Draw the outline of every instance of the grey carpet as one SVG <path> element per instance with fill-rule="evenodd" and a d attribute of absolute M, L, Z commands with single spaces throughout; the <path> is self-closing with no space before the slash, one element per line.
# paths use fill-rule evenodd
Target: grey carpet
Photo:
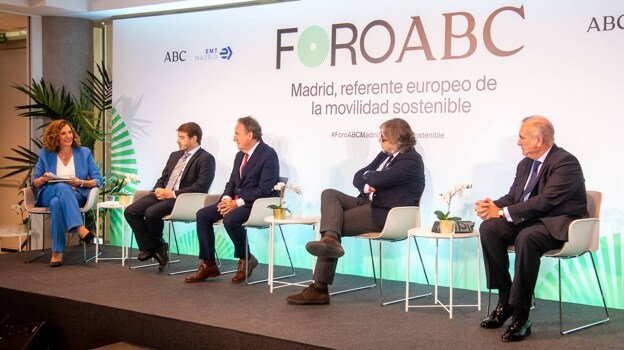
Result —
<path fill-rule="evenodd" d="M 131 318 L 135 315 L 149 315 L 164 320 L 179 320 L 182 324 L 204 326 L 231 331 L 222 334 L 232 337 L 219 344 L 232 344 L 231 348 L 240 348 L 234 339 L 236 333 L 290 341 L 293 349 L 298 344 L 338 349 L 493 349 L 503 346 L 507 349 L 532 348 L 564 349 L 621 348 L 621 336 L 624 332 L 623 310 L 610 309 L 611 319 L 610 323 L 565 336 L 559 335 L 558 302 L 537 300 L 537 309 L 532 312 L 533 334 L 526 341 L 515 344 L 504 344 L 499 340 L 503 330 L 487 330 L 479 328 L 478 324 L 485 314 L 488 293 L 483 293 L 484 308 L 480 311 L 475 308 L 456 308 L 453 319 L 441 308 L 405 310 L 403 303 L 383 307 L 379 305 L 379 292 L 377 288 L 332 297 L 330 306 L 294 306 L 286 304 L 285 299 L 289 294 L 300 292 L 301 287 L 289 287 L 278 289 L 271 295 L 266 284 L 250 286 L 230 284 L 231 274 L 207 282 L 194 284 L 183 284 L 183 275 L 173 276 L 157 272 L 154 267 L 131 271 L 114 261 L 82 264 L 80 249 L 72 248 L 65 256 L 65 266 L 53 269 L 48 266 L 49 255 L 29 264 L 23 264 L 23 254 L 17 253 L 0 255 L 0 288 L 81 302 L 125 311 L 124 317 Z M 574 322 L 601 316 L 601 308 L 570 304 L 565 304 L 569 321 Z M 340 288 L 367 282 L 361 277 L 338 275 L 335 288 Z M 385 282 L 385 295 L 404 296 L 405 282 Z M 477 292 L 455 289 L 456 303 L 475 303 Z M 111 337 L 110 343 L 124 341 L 141 346 L 166 349 L 178 347 L 165 345 L 158 346 L 134 339 L 118 339 Z M 176 268 L 193 268 L 199 260 L 186 255 Z M 34 307 L 32 305 L 7 305 L 8 300 L 0 300 L 0 310 Z M 310 270 L 298 269 L 294 280 L 310 279 Z M 260 264 L 253 277 L 266 276 L 266 265 Z M 258 338 L 248 338 L 243 348 L 254 348 Z M 225 260 L 222 270 L 235 269 L 235 262 Z M 105 247 L 105 254 L 118 257 L 115 247 Z M 207 343 L 180 348 L 213 348 Z M 426 290 L 425 285 L 413 285 L 412 290 L 416 292 Z M 48 310 L 50 319 L 59 319 L 54 310 Z M 449 289 L 441 288 L 441 298 L 446 299 Z M 431 302 L 432 296 L 415 302 Z M 84 321 L 83 327 L 89 327 L 89 321 Z M 146 330 L 155 325 L 144 324 Z"/>

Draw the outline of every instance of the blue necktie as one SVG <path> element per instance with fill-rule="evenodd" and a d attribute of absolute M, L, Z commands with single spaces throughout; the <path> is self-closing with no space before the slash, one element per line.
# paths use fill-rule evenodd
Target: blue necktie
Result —
<path fill-rule="evenodd" d="M 530 178 L 525 189 L 523 193 L 522 192 L 521 200 L 524 201 L 526 196 L 531 193 L 535 186 L 537 182 L 538 169 L 541 162 L 536 160 L 535 160 L 533 164 L 530 176 Z"/>

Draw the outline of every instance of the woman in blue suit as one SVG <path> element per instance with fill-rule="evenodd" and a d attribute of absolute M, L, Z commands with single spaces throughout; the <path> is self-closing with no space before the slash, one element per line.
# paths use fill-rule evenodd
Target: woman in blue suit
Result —
<path fill-rule="evenodd" d="M 85 203 L 91 188 L 98 187 L 102 184 L 101 175 L 90 150 L 80 146 L 80 139 L 75 129 L 65 120 L 52 121 L 45 130 L 43 136 L 43 149 L 40 150 L 39 157 L 31 184 L 35 192 L 36 206 L 49 207 L 51 212 L 52 256 L 50 266 L 55 267 L 62 266 L 63 262 L 62 258 L 66 243 L 65 232 L 77 233 L 83 242 L 91 242 L 94 238 L 94 234 L 85 227 L 80 210 Z M 61 182 L 56 182 L 59 178 L 63 178 Z"/>

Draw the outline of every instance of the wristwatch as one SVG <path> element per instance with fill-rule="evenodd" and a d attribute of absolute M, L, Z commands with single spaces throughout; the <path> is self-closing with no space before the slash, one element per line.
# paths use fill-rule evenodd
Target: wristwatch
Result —
<path fill-rule="evenodd" d="M 504 218 L 504 210 L 502 209 L 501 208 L 498 212 L 498 216 L 502 218 L 503 216 Z"/>

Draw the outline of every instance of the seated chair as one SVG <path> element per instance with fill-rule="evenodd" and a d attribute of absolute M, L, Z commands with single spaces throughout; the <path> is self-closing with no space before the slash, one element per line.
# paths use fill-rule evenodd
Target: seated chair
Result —
<path fill-rule="evenodd" d="M 602 196 L 601 192 L 593 191 L 587 191 L 588 218 L 574 220 L 569 226 L 568 231 L 568 241 L 564 244 L 562 248 L 546 252 L 543 257 L 558 258 L 558 280 L 559 302 L 559 313 L 560 333 L 564 335 L 600 324 L 608 322 L 610 319 L 594 258 L 592 253 L 599 249 L 599 225 L 600 209 Z M 562 279 L 561 266 L 562 260 L 577 258 L 587 253 L 589 254 L 592 264 L 598 288 L 606 315 L 605 319 L 567 330 L 563 329 Z M 515 252 L 515 246 L 509 246 L 507 250 L 511 253 Z M 487 315 L 489 313 L 491 289 L 488 298 L 488 306 Z"/>
<path fill-rule="evenodd" d="M 167 266 L 169 275 L 173 275 L 189 271 L 172 272 L 171 263 L 175 263 L 180 261 L 179 245 L 177 239 L 174 223 L 178 222 L 189 223 L 194 222 L 196 217 L 196 213 L 204 204 L 205 197 L 209 196 L 205 193 L 183 193 L 178 196 L 171 213 L 162 218 L 162 220 L 169 223 L 169 232 L 167 240 L 171 246 L 171 237 L 172 233 L 175 244 L 177 257 L 175 261 L 170 258 Z M 134 232 L 132 232 L 130 246 L 130 265 L 129 269 L 135 269 L 159 265 L 158 263 L 150 263 L 132 266 L 131 267 L 132 255 L 132 251 L 134 236 Z M 135 192 L 133 203 L 143 196 L 149 194 L 149 191 L 143 190 Z M 137 193 L 139 193 L 138 199 L 137 197 Z"/>
<path fill-rule="evenodd" d="M 36 202 L 33 189 L 29 187 L 23 188 L 24 201 L 24 205 L 29 214 L 29 218 L 33 215 L 44 215 L 42 239 L 42 247 L 41 254 L 29 259 L 29 253 L 31 250 L 31 228 L 32 218 L 30 218 L 28 222 L 27 239 L 28 248 L 25 253 L 25 263 L 29 263 L 41 257 L 45 254 L 45 218 L 50 215 L 50 209 L 47 207 L 35 207 Z M 84 222 L 86 212 L 90 210 L 95 210 L 98 201 L 99 191 L 99 187 L 93 187 L 90 191 L 86 201 L 80 211 L 82 214 Z M 87 258 L 87 244 L 83 242 L 83 262 L 87 262 L 95 259 L 95 256 Z M 95 239 L 97 245 L 99 243 L 97 239 Z"/>
<path fill-rule="evenodd" d="M 265 217 L 273 215 L 273 210 L 267 207 L 274 205 L 279 205 L 279 197 L 258 198 L 253 204 L 248 220 L 242 225 L 248 228 L 265 229 L 269 229 L 269 223 L 263 220 Z M 280 232 L 285 250 L 289 259 L 291 272 L 274 278 L 272 279 L 276 280 L 287 278 L 295 276 L 296 272 L 292 260 L 283 232 L 280 225 Z M 267 282 L 268 278 L 264 279 L 251 281 L 246 280 L 246 284 L 251 285 L 263 282 Z M 249 240 L 247 236 L 245 258 L 248 259 L 249 253 L 247 250 Z M 280 177 L 278 181 L 287 183 L 288 179 L 287 177 Z M 235 270 L 222 272 L 222 274 L 233 273 L 237 271 Z M 222 225 L 222 219 L 214 224 L 217 225 Z M 248 271 L 246 271 L 246 275 L 248 275 Z"/>
<path fill-rule="evenodd" d="M 174 239 L 178 253 L 178 260 L 179 258 L 179 252 L 177 238 L 175 231 L 175 222 L 192 223 L 196 221 L 196 212 L 202 208 L 215 203 L 220 200 L 221 194 L 186 193 L 179 196 L 175 206 L 171 214 L 167 216 L 163 217 L 163 221 L 169 222 L 169 237 L 168 239 L 171 243 L 171 233 L 173 232 Z M 197 269 L 190 269 L 172 272 L 169 265 L 169 275 L 175 275 L 184 273 L 195 272 Z M 179 205 L 178 202 L 184 200 Z M 201 197 L 201 203 L 198 201 Z M 218 254 L 216 257 L 218 262 Z"/>
<path fill-rule="evenodd" d="M 379 285 L 380 295 L 380 304 L 384 306 L 400 302 L 405 301 L 405 298 L 384 302 L 383 294 L 382 255 L 382 242 L 397 242 L 407 239 L 409 230 L 415 227 L 420 227 L 420 208 L 416 206 L 393 207 L 389 212 L 386 222 L 381 232 L 371 232 L 353 236 L 346 236 L 342 238 L 350 238 L 365 239 L 369 240 L 369 246 L 373 275 L 372 284 L 333 292 L 329 295 L 336 295 L 375 287 L 377 283 L 372 245 L 372 241 L 375 240 L 379 242 L 379 263 L 380 281 Z M 418 244 L 414 236 L 414 242 L 423 268 L 423 272 L 428 285 L 429 281 L 424 266 Z M 410 300 L 431 295 L 431 289 L 430 292 L 420 295 L 409 297 Z"/>

